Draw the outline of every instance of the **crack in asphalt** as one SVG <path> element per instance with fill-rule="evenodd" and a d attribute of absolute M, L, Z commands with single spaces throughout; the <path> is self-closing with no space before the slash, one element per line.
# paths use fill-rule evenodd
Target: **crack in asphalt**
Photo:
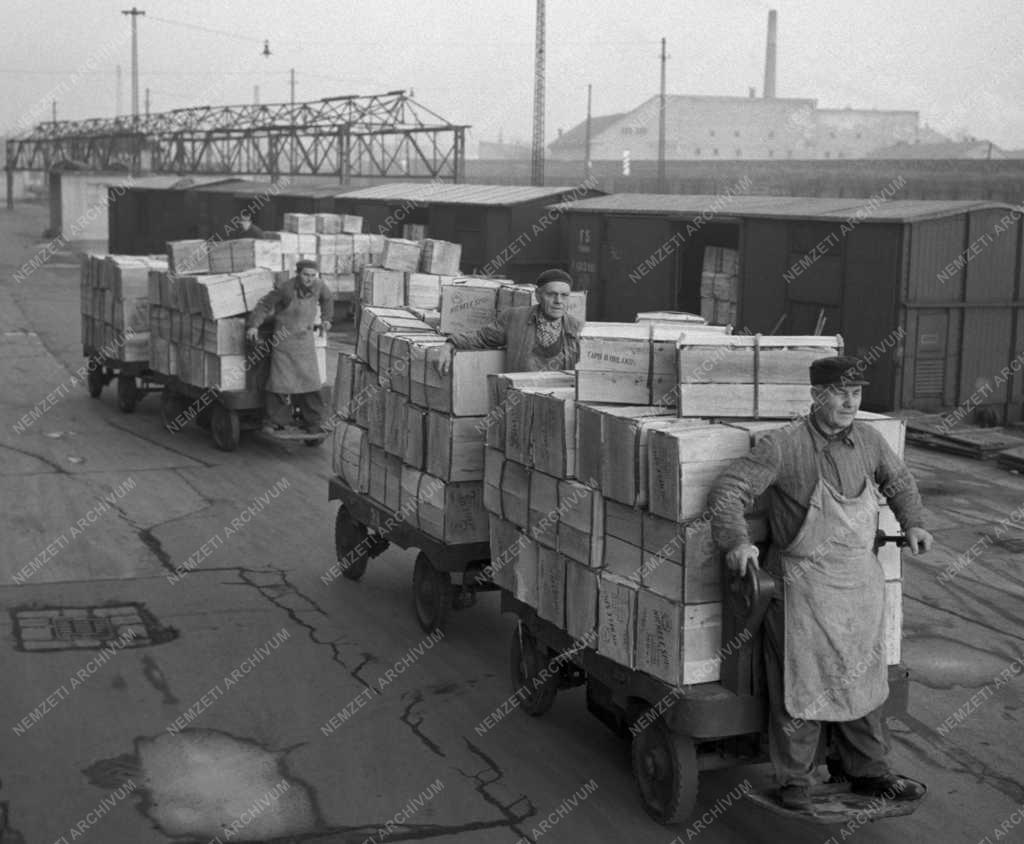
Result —
<path fill-rule="evenodd" d="M 421 715 L 415 722 L 412 720 L 413 708 L 424 701 L 423 694 L 419 689 L 411 692 L 403 693 L 402 698 L 409 698 L 409 703 L 403 711 L 400 720 L 407 725 L 415 736 L 433 753 L 443 758 L 448 757 L 440 746 L 427 737 L 419 728 L 425 719 Z"/>
<path fill-rule="evenodd" d="M 537 810 L 528 796 L 524 794 L 518 799 L 506 806 L 486 791 L 486 787 L 504 778 L 504 772 L 497 762 L 472 743 L 469 738 L 464 736 L 463 739 L 471 753 L 479 757 L 488 767 L 476 774 L 469 774 L 456 768 L 461 775 L 477 782 L 476 790 L 483 800 L 490 805 L 494 806 L 505 817 L 508 827 L 521 838 L 527 838 L 525 831 L 519 828 L 519 824 L 536 814 Z M 485 781 L 482 775 L 489 769 L 494 775 L 490 780 Z M 524 802 L 526 807 L 521 813 L 515 813 L 515 807 Z"/>
<path fill-rule="evenodd" d="M 5 444 L 0 444 L 0 449 L 5 449 L 29 458 L 37 460 L 47 466 L 51 467 L 54 473 L 66 475 L 72 475 L 69 471 L 59 464 L 47 458 L 24 449 Z M 30 474 L 35 475 L 48 473 L 35 472 L 31 473 L 19 473 L 22 474 Z"/>
<path fill-rule="evenodd" d="M 210 462 L 185 451 L 172 447 L 166 443 L 159 441 L 136 430 L 117 424 L 111 418 L 105 421 L 109 426 L 135 437 L 149 444 L 197 463 L 204 468 L 216 468 L 218 464 Z M 163 467 L 161 468 L 177 470 L 187 468 L 199 468 L 186 466 L 187 467 Z M 161 426 L 160 429 L 166 433 L 166 429 Z"/>

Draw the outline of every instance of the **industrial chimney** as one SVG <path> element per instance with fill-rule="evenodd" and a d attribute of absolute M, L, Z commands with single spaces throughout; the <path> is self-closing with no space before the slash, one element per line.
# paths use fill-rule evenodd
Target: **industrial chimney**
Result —
<path fill-rule="evenodd" d="M 776 82 L 776 42 L 777 14 L 776 10 L 769 10 L 763 93 L 764 99 L 775 98 Z"/>

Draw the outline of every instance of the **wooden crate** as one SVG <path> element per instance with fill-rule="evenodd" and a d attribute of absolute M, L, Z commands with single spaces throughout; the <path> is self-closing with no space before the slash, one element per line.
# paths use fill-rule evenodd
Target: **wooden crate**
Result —
<path fill-rule="evenodd" d="M 452 281 L 454 277 L 421 272 L 405 273 L 405 301 L 408 307 L 423 310 L 439 310 L 441 299 L 441 287 L 443 278 Z"/>
<path fill-rule="evenodd" d="M 557 544 L 559 552 L 579 562 L 599 568 L 602 564 L 604 536 L 603 532 L 604 518 L 603 498 L 600 493 L 590 487 L 572 480 L 559 482 L 559 520 L 557 530 Z M 516 465 L 510 462 L 506 468 Z"/>
<path fill-rule="evenodd" d="M 537 610 L 540 617 L 551 622 L 560 628 L 564 628 L 566 619 L 566 559 L 553 549 L 537 545 L 538 564 L 537 568 L 538 592 Z"/>
<path fill-rule="evenodd" d="M 562 478 L 572 478 L 576 476 L 576 411 L 575 390 L 572 386 L 542 391 L 535 388 L 528 397 L 529 411 L 531 419 L 530 464 L 538 470 Z"/>
<path fill-rule="evenodd" d="M 386 506 L 387 500 L 387 471 L 386 454 L 382 447 L 373 444 L 372 429 L 370 433 L 369 460 L 369 496 L 379 504 Z"/>
<path fill-rule="evenodd" d="M 496 316 L 498 290 L 502 287 L 500 283 L 484 279 L 473 279 L 457 278 L 448 283 L 442 284 L 441 291 L 441 314 L 440 331 L 444 334 L 463 333 L 477 330 L 491 323 Z"/>
<path fill-rule="evenodd" d="M 360 300 L 364 305 L 386 307 L 405 307 L 405 293 L 406 273 L 398 270 L 375 267 L 365 267 L 360 274 Z"/>
<path fill-rule="evenodd" d="M 462 249 L 461 244 L 435 239 L 425 239 L 422 243 L 419 268 L 421 272 L 439 275 L 455 276 L 459 274 Z"/>
<path fill-rule="evenodd" d="M 425 323 L 413 317 L 405 309 L 388 309 L 372 307 L 365 307 L 360 318 L 357 346 L 357 355 L 368 362 L 373 371 L 380 372 L 379 345 L 381 336 L 387 333 L 411 334 L 418 333 L 436 336 L 435 332 Z"/>
<path fill-rule="evenodd" d="M 597 632 L 598 608 L 599 571 L 566 558 L 566 598 L 565 602 L 566 620 L 566 631 L 574 640 L 594 643 Z"/>
<path fill-rule="evenodd" d="M 406 430 L 404 460 L 405 463 L 421 471 L 426 469 L 427 447 L 427 425 L 428 411 L 413 404 L 406 404 Z"/>
<path fill-rule="evenodd" d="M 248 384 L 246 359 L 244 355 L 223 355 L 204 353 L 205 373 L 203 386 L 216 388 L 223 391 L 245 390 Z"/>
<path fill-rule="evenodd" d="M 722 588 L 722 554 L 711 538 L 710 522 L 700 519 L 685 523 L 670 521 L 650 513 L 645 513 L 643 522 L 644 532 L 643 542 L 644 554 L 642 585 L 657 594 L 685 604 L 695 604 L 721 600 Z M 751 536 L 751 541 L 759 541 L 760 537 Z"/>
<path fill-rule="evenodd" d="M 652 311 L 648 312 L 638 312 L 635 319 L 636 323 L 656 323 L 663 324 L 668 322 L 681 323 L 686 327 L 706 324 L 706 320 L 699 315 L 686 312 L 668 311 Z"/>
<path fill-rule="evenodd" d="M 385 426 L 383 446 L 386 453 L 400 458 L 404 458 L 407 446 L 408 425 L 407 420 L 407 399 L 399 393 L 389 390 L 385 390 Z"/>
<path fill-rule="evenodd" d="M 628 507 L 618 502 L 604 499 L 604 548 L 603 569 L 640 585 L 643 560 L 642 519 L 643 511 L 637 508 Z"/>
<path fill-rule="evenodd" d="M 254 268 L 263 268 L 275 271 L 281 268 L 282 254 L 280 243 L 274 240 L 266 239 L 241 238 L 230 240 L 232 273 Z"/>
<path fill-rule="evenodd" d="M 485 417 L 457 417 L 431 410 L 427 417 L 427 447 L 426 468 L 427 472 L 446 481 L 482 481 L 484 477 L 484 461 Z"/>
<path fill-rule="evenodd" d="M 404 465 L 402 474 L 403 510 L 410 495 L 416 503 L 418 525 L 428 536 L 449 544 L 459 544 L 489 541 L 488 515 L 483 506 L 483 482 L 456 482 L 446 483 L 437 478 Z"/>
<path fill-rule="evenodd" d="M 651 512 L 671 520 L 686 521 L 699 516 L 705 507 L 707 495 L 715 479 L 733 460 L 749 452 L 749 439 L 745 431 L 723 425 L 700 425 L 702 426 L 656 429 L 649 433 L 648 446 L 649 508 Z"/>
<path fill-rule="evenodd" d="M 237 276 L 240 280 L 247 312 L 255 309 L 260 300 L 274 289 L 275 279 L 274 272 L 265 268 L 254 268 L 238 272 Z"/>
<path fill-rule="evenodd" d="M 425 407 L 427 402 L 424 378 L 421 376 L 417 383 L 419 389 L 414 392 L 411 375 L 414 365 L 413 360 L 415 356 L 420 369 L 432 364 L 427 360 L 427 353 L 430 349 L 445 345 L 445 337 L 418 331 L 406 334 L 396 332 L 383 335 L 379 347 L 379 359 L 382 371 L 390 382 L 391 388 L 409 397 L 415 404 Z"/>
<path fill-rule="evenodd" d="M 370 443 L 383 450 L 387 428 L 387 395 L 389 391 L 381 387 L 377 389 L 371 389 L 368 393 L 368 421 L 367 428 Z"/>
<path fill-rule="evenodd" d="M 599 578 L 598 599 L 598 652 L 615 662 L 629 668 L 633 668 L 635 663 L 635 632 L 637 611 L 638 587 L 631 582 L 602 571 Z"/>
<path fill-rule="evenodd" d="M 218 320 L 210 320 L 204 319 L 202 325 L 202 348 L 209 353 L 227 355 L 246 355 L 246 321 L 244 317 L 229 317 Z"/>
<path fill-rule="evenodd" d="M 230 239 L 221 241 L 210 241 L 208 249 L 209 272 L 216 274 L 230 274 L 233 270 L 231 243 Z"/>
<path fill-rule="evenodd" d="M 380 259 L 380 264 L 384 269 L 399 271 L 403 273 L 418 271 L 420 267 L 421 247 L 420 242 L 396 238 L 385 238 L 383 252 Z"/>
<path fill-rule="evenodd" d="M 365 431 L 357 426 L 346 422 L 339 422 L 334 428 L 332 434 L 332 468 L 335 474 L 339 476 L 356 492 L 365 493 L 369 491 L 361 485 L 370 478 L 368 465 L 369 449 Z"/>
<path fill-rule="evenodd" d="M 300 234 L 313 234 L 317 231 L 316 224 L 316 215 L 303 213 L 290 212 L 286 212 L 283 217 L 283 226 L 285 231 Z"/>
<path fill-rule="evenodd" d="M 642 589 L 638 594 L 635 667 L 674 686 L 714 682 L 720 678 L 720 661 L 717 654 L 721 647 L 721 604 L 717 602 L 687 606 Z"/>
<path fill-rule="evenodd" d="M 517 373 L 496 373 L 487 375 L 489 399 L 488 414 L 487 446 L 497 448 L 506 448 L 506 418 L 513 400 L 509 395 L 509 390 L 524 387 L 541 387 L 556 388 L 573 387 L 575 382 L 573 372 L 556 371 L 548 371 Z M 517 403 L 521 400 L 521 392 L 514 398 Z"/>
<path fill-rule="evenodd" d="M 559 478 L 548 475 L 540 471 L 534 470 L 529 473 L 528 520 L 528 533 L 538 544 L 551 549 L 557 548 L 557 530 L 559 518 Z"/>
<path fill-rule="evenodd" d="M 529 524 L 529 505 L 530 473 L 527 468 L 513 461 L 505 460 L 502 467 L 501 476 L 501 512 L 504 518 L 510 521 L 518 527 L 525 530 Z"/>
<path fill-rule="evenodd" d="M 842 338 L 838 336 L 807 336 L 717 335 L 687 331 L 678 340 L 679 397 L 678 410 L 680 416 L 700 416 L 789 419 L 806 411 L 809 405 L 809 366 L 814 359 L 842 353 Z"/>
<path fill-rule="evenodd" d="M 500 314 L 509 308 L 532 306 L 535 302 L 536 285 L 528 284 L 506 284 L 499 289 L 495 313 Z"/>
<path fill-rule="evenodd" d="M 494 516 L 500 517 L 504 516 L 502 501 L 502 483 L 505 461 L 503 453 L 499 449 L 485 448 L 484 491 L 484 505 L 486 510 Z"/>
<path fill-rule="evenodd" d="M 351 420 L 353 414 L 351 406 L 355 390 L 356 372 L 359 363 L 355 356 L 346 352 L 339 352 L 337 362 L 334 385 L 332 396 L 332 411 L 339 418 L 345 420 Z"/>
<path fill-rule="evenodd" d="M 196 239 L 167 242 L 166 246 L 168 258 L 168 265 L 169 273 L 176 275 L 199 273 L 206 273 L 210 271 L 207 241 Z"/>

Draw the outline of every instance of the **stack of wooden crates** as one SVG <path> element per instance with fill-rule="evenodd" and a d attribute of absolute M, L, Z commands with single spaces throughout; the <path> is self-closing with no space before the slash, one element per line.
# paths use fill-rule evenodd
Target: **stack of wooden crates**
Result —
<path fill-rule="evenodd" d="M 706 497 L 716 477 L 732 460 L 745 454 L 765 431 L 789 424 L 809 408 L 808 365 L 815 358 L 841 353 L 841 337 L 745 337 L 653 320 L 631 333 L 619 324 L 590 323 L 582 334 L 580 365 L 576 373 L 528 373 L 491 376 L 492 405 L 485 462 L 485 503 L 491 515 L 492 570 L 495 581 L 547 619 L 617 663 L 677 686 L 718 680 L 722 643 L 722 556 L 711 539 Z M 887 581 L 887 639 L 889 664 L 899 661 L 900 616 L 899 551 L 887 549 L 881 553 Z M 899 420 L 862 412 L 861 422 L 877 426 L 897 453 L 902 454 L 904 424 Z M 674 387 L 667 390 L 660 359 L 673 332 Z M 767 537 L 765 514 L 756 510 L 746 515 L 753 542 Z M 886 507 L 880 525 L 893 533 L 895 521 Z"/>
<path fill-rule="evenodd" d="M 85 349 L 101 353 L 106 357 L 131 362 L 146 362 L 149 357 L 150 329 L 148 315 L 149 274 L 154 271 L 166 271 L 167 265 L 164 256 L 142 256 L 102 255 L 90 253 L 82 258 L 80 279 L 82 344 Z"/>

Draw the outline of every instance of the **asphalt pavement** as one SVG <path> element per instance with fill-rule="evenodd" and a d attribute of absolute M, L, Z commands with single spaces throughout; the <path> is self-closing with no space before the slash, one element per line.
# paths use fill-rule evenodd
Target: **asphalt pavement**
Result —
<path fill-rule="evenodd" d="M 690 825 L 662 828 L 643 813 L 630 772 L 629 746 L 587 713 L 581 689 L 561 694 L 543 719 L 502 708 L 512 692 L 508 655 L 513 625 L 493 594 L 453 616 L 444 635 L 423 635 L 411 610 L 412 552 L 389 549 L 358 583 L 332 577 L 334 504 L 327 501 L 330 449 L 285 445 L 246 434 L 237 452 L 220 452 L 195 424 L 173 434 L 160 425 L 158 395 L 147 396 L 130 415 L 119 411 L 112 386 L 92 400 L 83 381 L 77 250 L 66 245 L 19 283 L 12 274 L 44 246 L 45 206 L 25 204 L 0 212 L 0 456 L 2 661 L 8 681 L 0 698 L 0 800 L 7 802 L 8 830 L 0 841 L 121 843 L 241 841 L 349 842 L 427 840 L 442 842 L 720 842 L 947 842 L 1024 841 L 1024 726 L 1022 720 L 1024 480 L 989 463 L 910 448 L 907 460 L 918 478 L 939 545 L 933 553 L 904 560 L 905 661 L 912 671 L 910 715 L 892 723 L 895 767 L 929 784 L 927 799 L 914 816 L 843 828 L 811 825 L 767 814 L 740 797 L 744 789 L 770 783 L 767 765 L 731 767 L 702 774 L 699 806 Z M 331 335 L 331 352 L 347 347 L 353 335 L 345 330 Z"/>

